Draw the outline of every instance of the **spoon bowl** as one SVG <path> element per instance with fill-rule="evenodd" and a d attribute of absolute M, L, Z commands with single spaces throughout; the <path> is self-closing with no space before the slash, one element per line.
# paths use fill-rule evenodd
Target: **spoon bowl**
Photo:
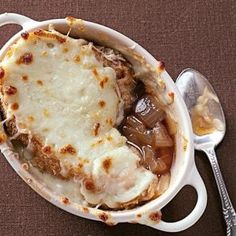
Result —
<path fill-rule="evenodd" d="M 210 93 L 217 97 L 217 96 L 213 88 L 207 79 L 202 74 L 195 70 L 188 68 L 181 72 L 181 73 L 177 79 L 176 84 L 185 102 L 187 107 L 190 114 L 193 108 L 197 103 L 197 99 L 204 93 L 204 89 L 207 88 Z M 220 130 L 214 129 L 211 133 L 203 135 L 198 135 L 194 133 L 194 145 L 196 150 L 202 150 L 208 147 L 214 147 L 218 145 L 222 141 L 225 134 L 226 128 L 225 118 L 221 104 L 217 98 L 218 101 L 211 104 L 211 112 L 214 117 L 220 120 L 222 125 Z"/>
<path fill-rule="evenodd" d="M 222 107 L 216 94 L 211 85 L 205 77 L 197 71 L 189 68 L 184 70 L 179 76 L 176 82 L 176 84 L 185 102 L 191 117 L 193 128 L 194 145 L 195 149 L 204 151 L 209 159 L 215 178 L 221 199 L 223 214 L 227 227 L 226 232 L 227 236 L 236 236 L 236 214 L 227 191 L 220 169 L 214 148 L 222 141 L 226 131 L 226 126 L 225 119 Z"/>

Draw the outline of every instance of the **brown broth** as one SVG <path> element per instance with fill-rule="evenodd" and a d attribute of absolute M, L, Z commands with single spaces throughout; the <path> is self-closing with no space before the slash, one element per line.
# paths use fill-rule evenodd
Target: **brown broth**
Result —
<path fill-rule="evenodd" d="M 172 133 L 169 128 L 167 120 L 170 119 L 167 115 L 165 111 L 156 103 L 154 105 L 154 100 L 155 98 L 148 94 L 144 92 L 144 87 L 142 83 L 138 83 L 136 87 L 135 91 L 137 98 L 136 102 L 133 104 L 133 108 L 129 114 L 125 118 L 119 128 L 122 134 L 126 137 L 128 141 L 127 143 L 132 146 L 132 149 L 136 151 L 140 158 L 140 165 L 144 166 L 146 169 L 151 170 L 155 174 L 159 176 L 168 172 L 169 172 L 171 167 L 174 153 L 174 138 Z M 142 106 L 148 106 L 143 109 L 144 111 L 144 116 L 143 118 L 141 112 L 137 112 L 137 105 L 141 99 L 148 101 L 146 104 L 142 104 Z M 151 115 L 149 117 L 145 117 L 149 111 Z M 147 123 L 152 118 L 151 125 Z"/>

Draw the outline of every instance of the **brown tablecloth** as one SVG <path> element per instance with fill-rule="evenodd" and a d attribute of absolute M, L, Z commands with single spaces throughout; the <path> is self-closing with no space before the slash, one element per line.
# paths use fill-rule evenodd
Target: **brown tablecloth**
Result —
<path fill-rule="evenodd" d="M 230 196 L 236 207 L 236 183 L 235 179 L 236 165 L 236 71 L 236 1 L 232 0 L 184 1 L 171 0 L 115 1 L 103 1 L 51 0 L 31 1 L 21 0 L 0 0 L 0 12 L 17 12 L 38 20 L 43 20 L 51 18 L 62 18 L 69 15 L 103 24 L 119 31 L 138 42 L 148 50 L 157 58 L 165 62 L 167 70 L 174 79 L 185 67 L 192 67 L 200 71 L 210 80 L 218 94 L 223 105 L 227 122 L 227 132 L 224 141 L 217 149 L 219 161 Z M 126 224 L 120 224 L 114 227 L 110 227 L 98 222 L 94 222 L 71 215 L 57 208 L 46 201 L 25 184 L 9 165 L 2 155 L 0 161 L 0 236 L 21 235 L 129 235 L 169 235 L 145 226 Z M 175 235 L 225 235 L 225 226 L 221 211 L 221 205 L 216 186 L 210 166 L 205 155 L 201 153 L 196 153 L 196 163 L 207 187 L 208 195 L 208 204 L 205 212 L 201 219 L 191 228 Z M 168 220 L 177 220 L 190 212 L 196 200 L 196 193 L 188 186 L 182 190 L 174 200 L 163 210 L 164 218 Z M 0 32 L 0 46 L 2 46 L 11 35 L 20 28 L 14 26 L 3 26 Z"/>

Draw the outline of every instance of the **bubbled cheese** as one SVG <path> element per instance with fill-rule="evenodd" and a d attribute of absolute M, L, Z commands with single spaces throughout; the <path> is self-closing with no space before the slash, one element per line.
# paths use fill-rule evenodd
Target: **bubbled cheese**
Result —
<path fill-rule="evenodd" d="M 150 171 L 138 166 L 139 157 L 127 147 L 126 140 L 115 127 L 121 102 L 117 92 L 116 75 L 114 70 L 110 67 L 104 67 L 102 63 L 97 60 L 91 45 L 82 40 L 78 40 L 44 31 L 40 33 L 31 32 L 27 38 L 21 38 L 10 48 L 0 65 L 4 70 L 3 89 L 17 88 L 13 95 L 4 91 L 3 96 L 8 119 L 14 115 L 16 119 L 16 125 L 19 133 L 28 133 L 31 137 L 35 136 L 39 137 L 44 146 L 50 146 L 60 162 L 62 176 L 67 176 L 70 169 L 76 169 L 82 163 L 82 169 L 85 176 L 93 179 L 97 192 L 87 189 L 83 179 L 79 178 L 81 186 L 81 192 L 89 204 L 105 204 L 111 208 L 117 207 L 122 203 L 128 202 L 142 194 L 156 178 Z"/>

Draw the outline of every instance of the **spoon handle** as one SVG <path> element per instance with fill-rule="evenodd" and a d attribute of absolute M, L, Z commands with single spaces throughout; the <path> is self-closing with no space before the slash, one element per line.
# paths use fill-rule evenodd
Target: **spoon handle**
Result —
<path fill-rule="evenodd" d="M 207 155 L 211 164 L 215 178 L 220 195 L 222 204 L 224 218 L 226 222 L 227 228 L 227 236 L 236 236 L 236 215 L 235 211 L 228 194 L 222 175 L 219 166 L 214 148 L 209 148 L 211 149 L 207 149 L 203 150 Z"/>

